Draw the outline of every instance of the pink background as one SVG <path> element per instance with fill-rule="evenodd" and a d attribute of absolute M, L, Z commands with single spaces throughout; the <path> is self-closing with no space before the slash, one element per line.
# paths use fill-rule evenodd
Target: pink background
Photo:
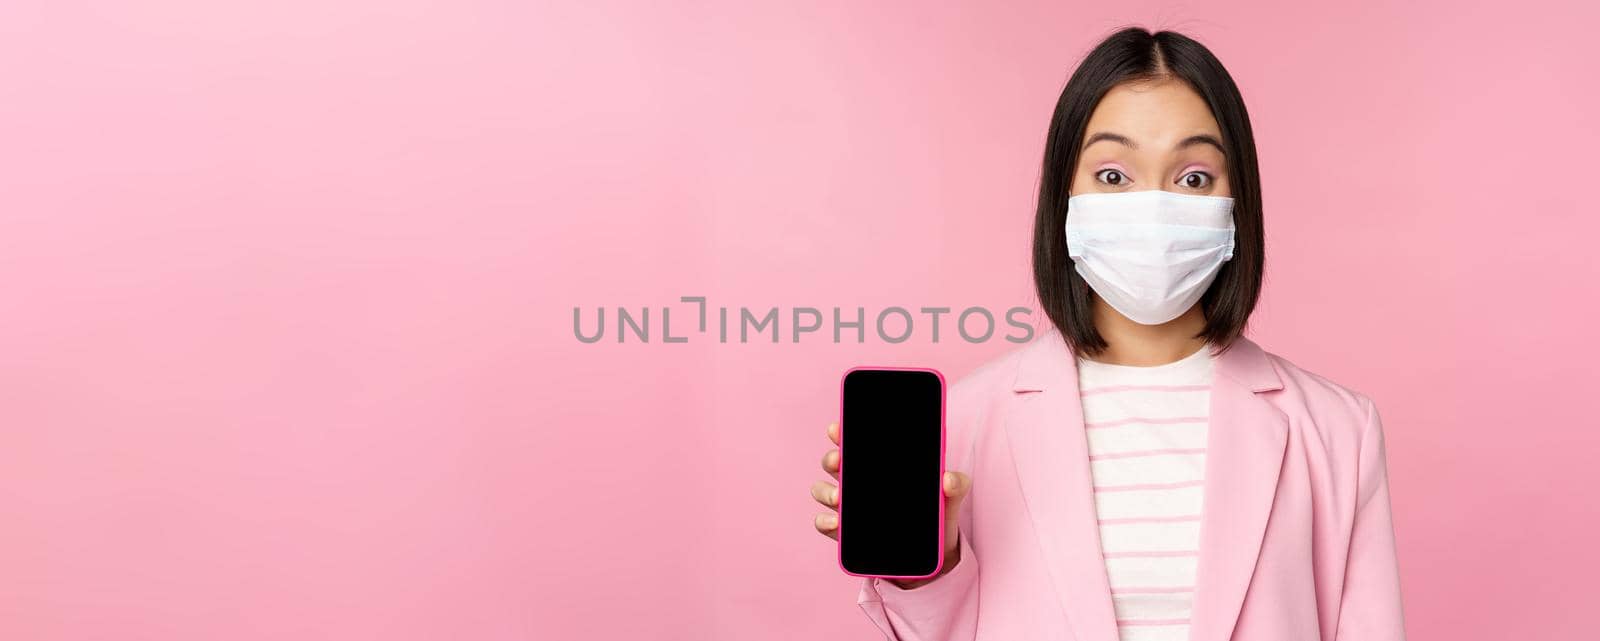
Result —
<path fill-rule="evenodd" d="M 579 344 L 571 332 L 573 306 L 674 306 L 689 327 L 679 296 L 706 295 L 714 307 L 1029 305 L 1027 242 L 1044 131 L 1061 83 L 1092 42 L 1127 22 L 1181 29 L 1209 43 L 1241 84 L 1258 134 L 1268 215 L 1269 282 L 1251 334 L 1269 349 L 1377 399 L 1386 423 L 1409 627 L 1417 640 L 1589 637 L 1600 569 L 1595 358 L 1597 124 L 1595 11 L 1578 3 L 1154 3 L 810 3 L 528 3 L 371 1 L 349 2 L 6 2 L 0 10 L 0 637 L 8 639 L 875 639 L 827 542 L 812 531 L 810 497 L 843 369 L 862 362 L 936 366 L 955 378 L 1010 344 L 826 343 Z"/>

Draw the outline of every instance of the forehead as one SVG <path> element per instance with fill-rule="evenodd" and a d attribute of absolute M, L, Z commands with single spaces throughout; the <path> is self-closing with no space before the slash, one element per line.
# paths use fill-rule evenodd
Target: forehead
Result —
<path fill-rule="evenodd" d="M 1139 143 L 1148 142 L 1155 145 L 1174 143 L 1192 135 L 1205 134 L 1221 137 L 1219 126 L 1203 98 L 1187 84 L 1178 79 L 1166 78 L 1157 80 L 1122 83 L 1112 88 L 1099 102 L 1089 120 L 1085 136 L 1104 131 L 1124 135 Z"/>

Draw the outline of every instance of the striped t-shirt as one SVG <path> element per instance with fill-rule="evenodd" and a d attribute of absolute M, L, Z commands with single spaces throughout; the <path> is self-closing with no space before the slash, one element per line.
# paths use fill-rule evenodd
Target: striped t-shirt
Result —
<path fill-rule="evenodd" d="M 1078 361 L 1081 395 L 1100 536 L 1121 641 L 1183 641 L 1187 639 L 1197 568 L 1213 358 L 1207 346 L 1190 355 L 1172 363 L 1147 367 L 1115 365 L 1084 359 Z"/>

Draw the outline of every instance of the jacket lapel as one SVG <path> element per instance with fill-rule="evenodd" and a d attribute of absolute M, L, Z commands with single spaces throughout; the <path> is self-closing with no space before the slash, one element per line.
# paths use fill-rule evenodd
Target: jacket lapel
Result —
<path fill-rule="evenodd" d="M 1118 634 L 1099 533 L 1074 356 L 1057 331 L 1050 330 L 1021 354 L 1013 391 L 1018 393 L 1006 427 L 1014 464 L 1047 568 L 1076 639 L 1080 641 L 1116 641 Z M 1226 641 L 1232 634 L 1255 563 L 1275 492 L 1287 437 L 1287 418 L 1256 394 L 1282 387 L 1264 352 L 1242 337 L 1217 357 L 1213 381 L 1198 577 L 1190 630 L 1191 641 Z"/>
<path fill-rule="evenodd" d="M 1283 388 L 1265 353 L 1254 343 L 1242 337 L 1217 357 L 1212 391 L 1196 590 L 1190 625 L 1191 641 L 1227 641 L 1232 636 L 1257 560 L 1278 483 L 1288 437 L 1287 418 L 1259 394 Z"/>
<path fill-rule="evenodd" d="M 1059 334 L 1051 330 L 1022 354 L 1015 390 L 1020 394 L 1007 425 L 1007 434 L 1027 509 L 1034 523 L 1045 562 L 1076 639 L 1083 641 L 1116 641 L 1118 635 L 1100 541 L 1074 357 Z"/>

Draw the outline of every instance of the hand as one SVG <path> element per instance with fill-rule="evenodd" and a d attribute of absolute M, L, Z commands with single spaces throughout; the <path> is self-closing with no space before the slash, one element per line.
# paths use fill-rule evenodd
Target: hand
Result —
<path fill-rule="evenodd" d="M 945 560 L 940 575 L 926 579 L 908 580 L 890 580 L 896 585 L 905 589 L 914 588 L 927 583 L 950 571 L 959 561 L 959 534 L 958 515 L 961 504 L 969 492 L 971 484 L 968 475 L 957 471 L 946 471 L 943 475 L 942 482 L 945 499 Z M 836 447 L 827 451 L 822 460 L 822 467 L 835 481 L 818 481 L 811 486 L 811 495 L 816 501 L 829 508 L 829 512 L 816 513 L 813 526 L 822 534 L 837 541 L 839 524 L 838 507 L 840 498 L 837 484 L 842 458 L 840 451 Z M 838 423 L 830 423 L 826 430 L 829 440 L 837 447 L 840 442 L 840 429 Z"/>

